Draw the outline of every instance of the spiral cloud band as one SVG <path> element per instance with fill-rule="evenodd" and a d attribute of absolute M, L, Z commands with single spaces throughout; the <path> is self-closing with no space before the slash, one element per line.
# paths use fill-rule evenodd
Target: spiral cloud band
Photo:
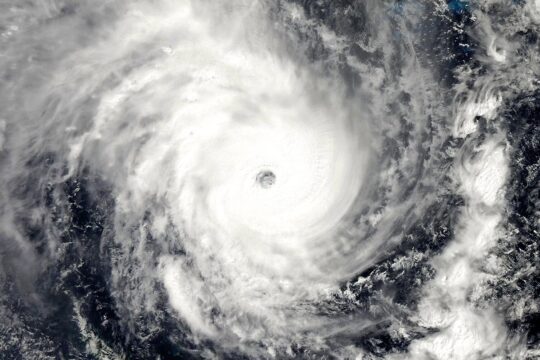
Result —
<path fill-rule="evenodd" d="M 289 335 L 291 323 L 282 317 L 301 302 L 309 301 L 338 284 L 347 274 L 339 271 L 342 247 L 354 239 L 334 240 L 342 219 L 356 199 L 368 166 L 367 124 L 361 114 L 343 99 L 344 90 L 329 81 L 319 80 L 294 63 L 294 59 L 280 58 L 248 43 L 241 34 L 247 30 L 242 28 L 216 35 L 211 30 L 217 25 L 198 20 L 196 11 L 189 4 L 175 5 L 165 23 L 181 24 L 184 36 L 179 43 L 169 42 L 167 53 L 131 73 L 101 98 L 95 125 L 72 143 L 72 158 L 77 159 L 85 146 L 100 146 L 90 156 L 114 162 L 117 154 L 133 153 L 129 173 L 121 175 L 122 188 L 118 196 L 124 209 L 143 209 L 154 196 L 160 198 L 160 204 L 167 207 L 167 217 L 152 221 L 152 237 L 162 238 L 167 229 L 159 226 L 168 222 L 182 231 L 184 257 L 158 257 L 160 275 L 174 308 L 193 330 L 212 336 L 225 335 L 254 340 L 273 332 L 284 336 Z M 108 136 L 121 139 L 124 132 L 145 139 L 140 144 L 118 142 Z M 258 177 L 265 172 L 276 179 L 266 185 Z M 149 24 L 159 23 L 162 18 L 146 18 Z M 249 10 L 250 16 L 260 16 L 256 7 Z M 264 35 L 254 40 L 265 41 L 272 35 Z M 236 318 L 239 311 L 250 319 Z M 158 117 L 149 123 L 145 116 Z M 297 331 L 310 324 L 299 324 Z M 219 315 L 213 316 L 214 309 L 219 309 Z M 126 112 L 138 115 L 125 117 Z M 304 313 L 300 322 L 307 321 Z"/>
<path fill-rule="evenodd" d="M 534 0 L 514 2 L 504 0 L 338 1 L 97 1 L 87 4 L 61 0 L 8 1 L 0 5 L 0 110 L 0 285 L 0 352 L 8 358 L 139 359 L 379 359 L 532 359 L 540 353 L 538 330 L 538 287 L 533 280 L 538 273 L 538 136 L 540 55 L 540 4 Z"/>

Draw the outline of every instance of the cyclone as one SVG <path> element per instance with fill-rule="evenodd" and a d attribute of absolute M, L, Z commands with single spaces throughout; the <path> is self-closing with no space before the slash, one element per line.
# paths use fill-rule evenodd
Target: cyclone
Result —
<path fill-rule="evenodd" d="M 540 7 L 537 1 L 342 1 L 100 1 L 86 4 L 60 0 L 0 3 L 0 285 L 0 351 L 8 358 L 65 359 L 478 359 L 489 358 L 533 359 L 538 353 L 538 295 L 535 283 L 538 231 L 538 136 Z"/>
<path fill-rule="evenodd" d="M 160 277 L 177 315 L 196 332 L 208 336 L 237 337 L 242 340 L 257 340 L 268 333 L 281 337 L 310 327 L 309 314 L 302 311 L 297 330 L 283 316 L 296 316 L 290 310 L 336 287 L 357 265 L 345 261 L 342 247 L 355 241 L 343 235 L 336 241 L 344 218 L 360 195 L 363 181 L 369 171 L 369 125 L 358 107 L 344 99 L 344 89 L 324 77 L 315 75 L 319 69 L 299 66 L 301 59 L 279 57 L 248 43 L 241 28 L 219 34 L 211 34 L 214 24 L 200 19 L 205 10 L 187 3 L 173 6 L 165 23 L 180 24 L 185 37 L 168 43 L 168 52 L 133 71 L 101 97 L 93 127 L 71 141 L 71 159 L 79 159 L 87 150 L 102 168 L 109 166 L 117 167 L 115 153 L 130 154 L 129 171 L 125 174 L 114 174 L 122 213 L 129 217 L 132 209 L 143 209 L 152 198 L 159 198 L 166 214 L 150 223 L 153 238 L 163 238 L 167 229 L 160 228 L 160 223 L 167 222 L 181 231 L 180 241 L 186 256 L 161 255 L 157 258 Z M 247 14 L 257 17 L 262 9 L 254 6 Z M 162 105 L 154 121 L 149 122 L 146 118 Z M 255 40 L 267 42 L 272 35 L 259 36 Z M 153 24 L 163 20 L 145 17 L 146 22 Z M 125 132 L 129 141 L 116 141 Z M 131 142 L 132 135 L 142 140 L 138 143 Z M 131 239 L 119 240 L 129 247 Z M 362 257 L 374 256 L 369 250 Z M 235 4 L 231 11 L 240 12 Z M 248 319 L 236 318 L 243 313 Z"/>

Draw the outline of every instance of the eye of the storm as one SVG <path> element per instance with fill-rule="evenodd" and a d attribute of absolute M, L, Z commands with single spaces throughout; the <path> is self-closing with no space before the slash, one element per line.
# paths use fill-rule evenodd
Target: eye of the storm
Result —
<path fill-rule="evenodd" d="M 276 180 L 276 176 L 272 171 L 266 170 L 262 170 L 264 171 L 259 172 L 256 177 L 256 182 L 263 188 L 267 189 L 271 187 L 275 184 Z"/>

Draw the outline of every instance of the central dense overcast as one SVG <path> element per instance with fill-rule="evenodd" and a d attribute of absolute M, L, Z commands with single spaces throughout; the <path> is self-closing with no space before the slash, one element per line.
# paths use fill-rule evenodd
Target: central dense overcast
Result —
<path fill-rule="evenodd" d="M 413 360 L 540 359 L 540 0 L 359 0 L 355 1 L 141 0 L 128 1 L 0 0 L 0 359 L 409 359 Z"/>

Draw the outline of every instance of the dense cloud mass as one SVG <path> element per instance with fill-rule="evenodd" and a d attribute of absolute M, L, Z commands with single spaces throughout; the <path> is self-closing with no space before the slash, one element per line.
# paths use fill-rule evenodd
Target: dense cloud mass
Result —
<path fill-rule="evenodd" d="M 447 0 L 277 1 L 138 0 L 132 1 L 4 0 L 0 6 L 0 359 L 535 359 L 540 357 L 540 38 L 540 0 Z"/>

